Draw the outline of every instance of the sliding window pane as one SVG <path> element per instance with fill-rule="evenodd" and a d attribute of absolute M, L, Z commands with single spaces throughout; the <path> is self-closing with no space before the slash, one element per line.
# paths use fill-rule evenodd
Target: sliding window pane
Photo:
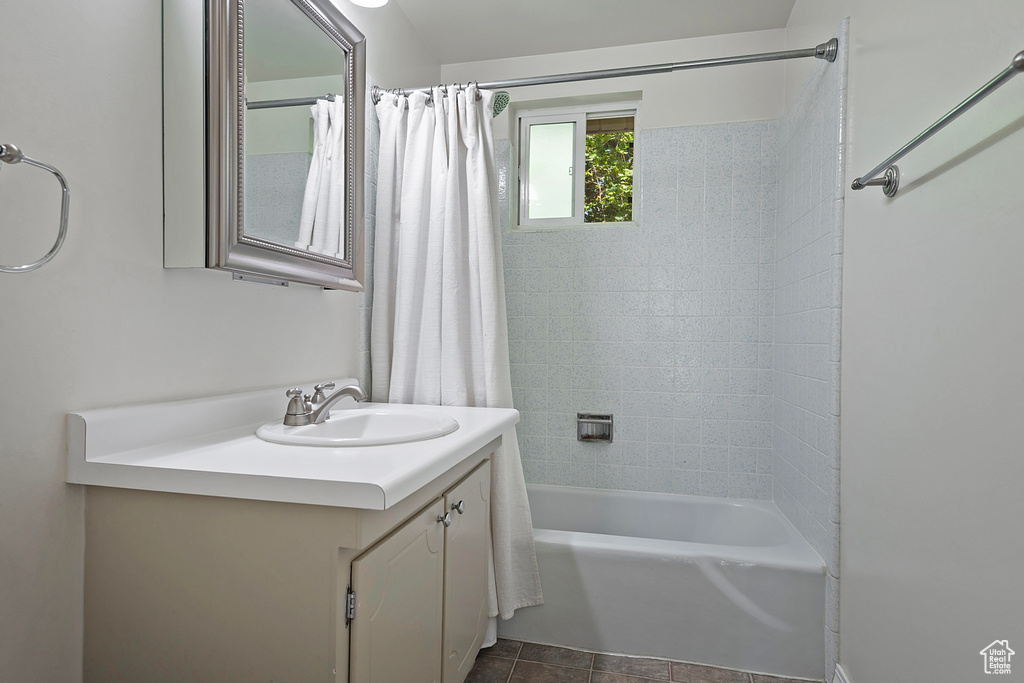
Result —
<path fill-rule="evenodd" d="M 571 218 L 574 214 L 573 160 L 574 156 L 575 122 L 539 124 L 530 125 L 529 141 L 528 194 L 528 219 Z"/>
<path fill-rule="evenodd" d="M 585 152 L 586 160 L 584 202 L 584 222 L 589 223 L 632 221 L 634 148 L 634 116 L 597 118 L 588 119 Z"/>

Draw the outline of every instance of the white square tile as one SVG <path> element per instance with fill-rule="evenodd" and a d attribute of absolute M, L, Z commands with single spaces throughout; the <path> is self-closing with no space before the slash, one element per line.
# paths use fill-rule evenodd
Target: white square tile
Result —
<path fill-rule="evenodd" d="M 700 495 L 708 496 L 727 497 L 729 494 L 728 472 L 714 472 L 700 471 Z"/>

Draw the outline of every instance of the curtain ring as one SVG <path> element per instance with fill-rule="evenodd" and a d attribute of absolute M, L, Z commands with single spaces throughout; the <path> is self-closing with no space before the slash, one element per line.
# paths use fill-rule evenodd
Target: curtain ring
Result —
<path fill-rule="evenodd" d="M 482 99 L 482 95 L 480 94 L 478 81 L 474 81 L 473 84 L 476 89 L 476 95 L 475 99 L 476 101 L 480 101 Z"/>

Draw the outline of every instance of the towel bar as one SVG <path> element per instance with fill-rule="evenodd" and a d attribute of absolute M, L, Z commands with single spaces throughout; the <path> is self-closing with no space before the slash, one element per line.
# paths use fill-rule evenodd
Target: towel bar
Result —
<path fill-rule="evenodd" d="M 41 168 L 50 172 L 56 177 L 62 188 L 61 216 L 59 232 L 53 247 L 41 259 L 29 264 L 18 266 L 8 266 L 0 265 L 0 272 L 9 273 L 23 273 L 32 271 L 42 266 L 54 257 L 60 249 L 66 237 L 69 209 L 70 194 L 66 180 L 59 170 L 54 167 L 24 155 L 19 148 L 12 144 L 0 144 L 0 162 L 11 164 L 22 162 Z"/>
<path fill-rule="evenodd" d="M 1016 75 L 1024 70 L 1024 51 L 1016 54 L 1009 65 L 988 82 L 940 119 L 866 174 L 855 179 L 851 185 L 852 190 L 858 190 L 872 186 L 881 186 L 886 197 L 894 197 L 898 191 L 900 178 L 899 169 L 895 163 L 980 101 L 1000 87 Z M 884 172 L 884 176 L 880 178 L 875 177 Z"/>

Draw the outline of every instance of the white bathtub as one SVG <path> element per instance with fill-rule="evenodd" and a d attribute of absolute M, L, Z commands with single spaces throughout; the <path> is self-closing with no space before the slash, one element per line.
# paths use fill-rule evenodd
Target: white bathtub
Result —
<path fill-rule="evenodd" d="M 822 680 L 824 673 L 825 564 L 772 502 L 541 486 L 530 486 L 529 493 L 545 605 L 519 610 L 513 619 L 499 623 L 499 635 L 507 638 L 607 652 L 658 657 L 799 678 Z"/>

